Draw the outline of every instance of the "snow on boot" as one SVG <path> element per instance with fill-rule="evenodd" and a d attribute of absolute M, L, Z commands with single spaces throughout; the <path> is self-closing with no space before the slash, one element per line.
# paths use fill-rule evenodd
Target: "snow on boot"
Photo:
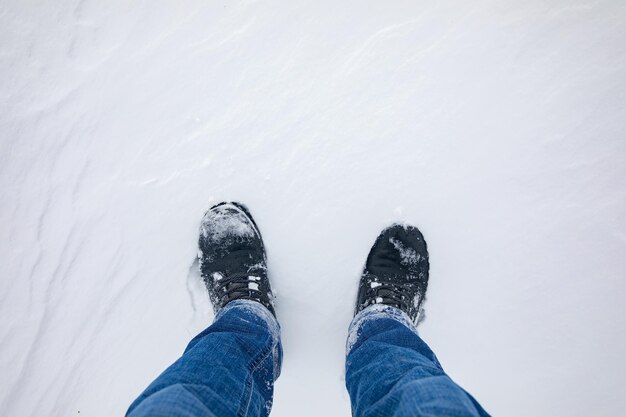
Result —
<path fill-rule="evenodd" d="M 418 319 L 427 288 L 429 268 L 429 263 L 426 243 L 420 231 L 416 227 L 405 225 L 395 224 L 383 230 L 376 240 L 368 256 L 360 282 L 355 313 L 356 314 L 369 305 L 378 304 L 393 306 L 405 312 L 414 322 Z"/>
<path fill-rule="evenodd" d="M 230 301 L 241 299 L 253 300 L 262 304 L 274 315 L 274 298 L 267 274 L 267 266 L 265 250 L 261 235 L 256 224 L 246 207 L 241 204 L 232 202 L 223 202 L 210 208 L 203 217 L 200 228 L 199 247 L 198 254 L 201 274 L 208 290 L 215 313 Z"/>

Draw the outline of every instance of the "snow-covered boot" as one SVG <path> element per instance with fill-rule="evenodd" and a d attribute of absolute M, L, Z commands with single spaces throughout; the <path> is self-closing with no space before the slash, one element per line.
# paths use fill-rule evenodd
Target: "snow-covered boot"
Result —
<path fill-rule="evenodd" d="M 200 228 L 199 247 L 198 254 L 201 274 L 208 290 L 211 301 L 216 312 L 230 301 L 241 299 L 253 300 L 262 304 L 274 315 L 274 298 L 267 274 L 267 266 L 265 250 L 261 235 L 257 226 L 246 207 L 241 204 L 232 202 L 223 202 L 210 208 L 203 217 Z"/>
<path fill-rule="evenodd" d="M 355 314 L 370 305 L 377 304 L 393 306 L 405 312 L 415 322 L 420 314 L 427 288 L 429 272 L 429 263 L 426 243 L 420 231 L 416 227 L 405 225 L 395 224 L 383 230 L 376 240 L 368 256 L 360 282 L 356 305 Z"/>

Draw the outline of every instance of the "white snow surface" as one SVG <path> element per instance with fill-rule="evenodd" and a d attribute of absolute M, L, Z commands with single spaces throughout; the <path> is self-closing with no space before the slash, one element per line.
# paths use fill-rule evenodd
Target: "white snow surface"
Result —
<path fill-rule="evenodd" d="M 426 321 L 418 328 L 449 374 L 496 416 L 617 416 L 626 408 L 626 253 L 626 2 L 617 0 L 487 1 L 208 1 L 62 0 L 43 2 L 0 0 L 0 222 L 4 238 L 0 240 L 0 414 L 7 416 L 122 416 L 130 402 L 181 353 L 188 341 L 214 317 L 194 263 L 200 219 L 210 205 L 229 199 L 248 204 L 267 245 L 270 276 L 276 290 L 285 353 L 282 375 L 276 385 L 274 417 L 350 416 L 349 398 L 344 388 L 344 348 L 359 277 L 366 256 L 380 229 L 398 220 L 419 226 L 429 245 L 431 268 Z"/>

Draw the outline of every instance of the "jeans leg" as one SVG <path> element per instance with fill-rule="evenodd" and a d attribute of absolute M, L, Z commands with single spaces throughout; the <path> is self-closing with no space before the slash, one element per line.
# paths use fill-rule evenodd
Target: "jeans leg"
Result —
<path fill-rule="evenodd" d="M 472 396 L 461 388 L 446 375 L 433 352 L 417 334 L 416 327 L 405 313 L 393 307 L 378 305 L 373 305 L 360 312 L 353 320 L 350 326 L 347 348 L 346 373 L 346 384 L 352 403 L 353 417 L 410 417 L 425 416 L 450 417 L 489 416 Z"/>
<path fill-rule="evenodd" d="M 278 323 L 272 314 L 262 305 L 254 301 L 238 300 L 229 303 L 219 311 L 213 324 L 194 338 L 187 347 L 183 355 L 167 369 L 132 403 L 127 412 L 127 417 L 248 417 L 268 416 L 272 403 L 274 382 L 279 375 L 282 357 Z"/>

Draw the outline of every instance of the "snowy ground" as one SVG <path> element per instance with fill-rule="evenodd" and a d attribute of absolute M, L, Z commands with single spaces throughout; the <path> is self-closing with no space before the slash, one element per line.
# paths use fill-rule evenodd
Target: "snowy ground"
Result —
<path fill-rule="evenodd" d="M 198 222 L 209 204 L 232 198 L 248 204 L 265 237 L 283 331 L 285 359 L 272 416 L 349 416 L 349 401 L 343 385 L 343 350 L 359 274 L 366 255 L 380 229 L 395 220 L 405 220 L 422 228 L 431 252 L 431 283 L 421 335 L 434 348 L 447 371 L 497 416 L 617 416 L 626 408 L 626 255 L 626 3 L 620 0 L 478 1 L 155 1 L 58 1 L 0 0 L 0 224 L 4 238 L 0 242 L 0 414 L 7 416 L 121 416 L 130 402 L 163 368 L 177 358 L 190 338 L 213 319 L 194 265 Z"/>

